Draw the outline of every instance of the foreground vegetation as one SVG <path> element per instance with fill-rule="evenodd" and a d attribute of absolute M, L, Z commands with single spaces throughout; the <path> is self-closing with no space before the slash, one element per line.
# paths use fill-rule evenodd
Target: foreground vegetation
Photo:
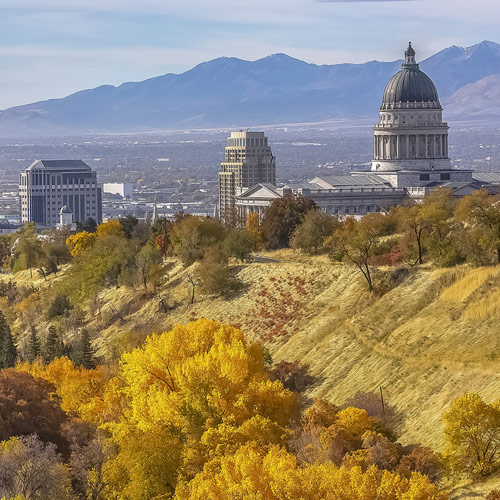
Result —
<path fill-rule="evenodd" d="M 224 227 L 216 221 L 179 214 L 175 221 L 160 220 L 151 227 L 131 218 L 91 227 L 74 235 L 51 231 L 40 241 L 28 225 L 17 236 L 3 238 L 4 264 L 17 272 L 3 277 L 0 286 L 0 350 L 5 408 L 2 461 L 8 471 L 0 496 L 32 498 L 227 498 L 245 498 L 259 494 L 264 498 L 325 498 L 445 498 L 444 490 L 460 477 L 475 479 L 491 474 L 499 467 L 498 365 L 497 332 L 499 321 L 497 273 L 496 201 L 481 193 L 457 203 L 444 191 L 428 197 L 423 204 L 400 207 L 387 214 L 343 221 L 324 215 L 295 199 L 281 200 L 261 222 L 251 216 L 244 227 Z M 27 457 L 47 472 L 41 494 L 20 485 L 19 470 Z M 256 249 L 271 261 L 248 263 Z M 272 213 L 282 221 L 277 239 Z M 291 244 L 296 250 L 264 250 Z M 189 322 L 204 316 L 225 324 L 203 320 Z M 57 422 L 52 430 L 43 422 Z"/>

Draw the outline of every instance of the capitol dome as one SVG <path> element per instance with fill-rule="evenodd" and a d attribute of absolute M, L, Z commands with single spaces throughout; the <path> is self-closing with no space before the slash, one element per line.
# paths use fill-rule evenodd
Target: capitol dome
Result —
<path fill-rule="evenodd" d="M 383 96 L 381 110 L 387 110 L 397 108 L 420 108 L 441 109 L 437 89 L 430 77 L 420 70 L 415 58 L 415 52 L 410 42 L 405 54 L 405 60 L 401 67 L 401 70 L 392 77 L 386 86 Z"/>

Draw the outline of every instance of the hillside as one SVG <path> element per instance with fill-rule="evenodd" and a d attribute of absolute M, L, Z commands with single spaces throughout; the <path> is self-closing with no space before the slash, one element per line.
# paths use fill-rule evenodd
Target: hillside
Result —
<path fill-rule="evenodd" d="M 88 322 L 102 332 L 95 342 L 99 354 L 109 357 L 126 345 L 137 343 L 148 333 L 166 330 L 175 324 L 203 317 L 239 325 L 251 338 L 260 338 L 268 345 L 274 360 L 297 360 L 310 366 L 310 371 L 316 380 L 309 392 L 309 396 L 323 396 L 340 404 L 358 390 L 375 391 L 382 385 L 386 400 L 398 409 L 401 442 L 421 442 L 439 450 L 442 444 L 441 415 L 455 397 L 466 391 L 478 391 L 488 400 L 500 397 L 500 381 L 497 376 L 500 353 L 500 341 L 497 334 L 500 323 L 500 268 L 471 269 L 466 267 L 438 270 L 411 270 L 403 282 L 381 297 L 370 296 L 356 271 L 350 267 L 331 264 L 326 257 L 307 258 L 287 250 L 270 254 L 273 259 L 238 266 L 238 274 L 245 284 L 245 290 L 229 300 L 204 296 L 196 292 L 196 302 L 190 306 L 188 296 L 187 270 L 171 261 L 168 279 L 154 299 L 146 300 L 141 292 L 123 288 L 106 289 L 102 294 L 101 319 L 98 314 Z M 165 297 L 171 310 L 166 313 L 158 312 L 158 296 Z M 30 280 L 25 270 L 14 277 L 22 283 Z M 36 286 L 51 284 L 38 279 Z"/>
<path fill-rule="evenodd" d="M 372 61 L 361 64 L 316 65 L 299 60 L 284 54 L 274 54 L 255 61 L 224 57 L 205 62 L 181 74 L 167 74 L 139 82 L 127 82 L 119 86 L 103 85 L 93 89 L 84 90 L 60 99 L 53 99 L 10 108 L 0 112 L 0 134 L 5 136 L 58 134 L 100 132 L 128 132 L 161 129 L 182 129 L 225 126 L 229 127 L 325 121 L 338 118 L 375 117 L 383 90 L 390 77 L 399 69 L 401 61 L 384 62 Z M 453 120 L 469 118 L 469 109 L 454 105 L 456 100 L 460 103 L 461 95 L 457 94 L 462 88 L 492 75 L 500 75 L 500 44 L 485 41 L 467 48 L 453 46 L 436 53 L 421 63 L 421 67 L 435 81 L 442 99 L 448 99 L 447 104 L 453 111 Z M 471 99 L 481 99 L 483 88 L 479 86 L 471 88 L 475 91 Z M 486 109 L 479 113 L 475 110 L 473 115 L 480 118 Z"/>

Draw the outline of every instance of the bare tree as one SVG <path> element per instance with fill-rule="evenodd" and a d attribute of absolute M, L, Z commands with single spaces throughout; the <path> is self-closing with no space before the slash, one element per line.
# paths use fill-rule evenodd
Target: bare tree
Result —
<path fill-rule="evenodd" d="M 84 445 L 74 441 L 71 447 L 71 458 L 70 463 L 72 475 L 78 487 L 88 500 L 99 500 L 104 498 L 104 492 L 108 483 L 105 481 L 103 471 L 104 465 L 108 457 L 104 440 L 100 435 L 97 438 Z"/>
<path fill-rule="evenodd" d="M 69 475 L 60 457 L 56 452 L 56 446 L 51 443 L 43 443 L 36 434 L 17 438 L 11 438 L 0 451 L 0 495 L 10 498 L 19 495 L 28 500 L 49 500 L 56 499 L 60 500 L 69 499 Z"/>

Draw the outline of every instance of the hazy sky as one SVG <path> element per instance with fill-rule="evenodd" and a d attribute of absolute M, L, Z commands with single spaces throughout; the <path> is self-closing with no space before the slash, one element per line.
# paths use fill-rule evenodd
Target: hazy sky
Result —
<path fill-rule="evenodd" d="M 400 58 L 408 40 L 412 40 L 420 60 L 443 48 L 452 45 L 469 46 L 486 39 L 499 42 L 500 0 L 492 0 L 237 0 L 0 0 L 0 108 L 66 95 L 75 91 L 108 83 L 117 85 L 125 81 L 136 81 L 170 72 L 181 72 L 201 62 L 221 56 L 232 56 L 254 60 L 279 51 L 313 63 L 364 62 L 370 60 L 394 60 Z"/>

